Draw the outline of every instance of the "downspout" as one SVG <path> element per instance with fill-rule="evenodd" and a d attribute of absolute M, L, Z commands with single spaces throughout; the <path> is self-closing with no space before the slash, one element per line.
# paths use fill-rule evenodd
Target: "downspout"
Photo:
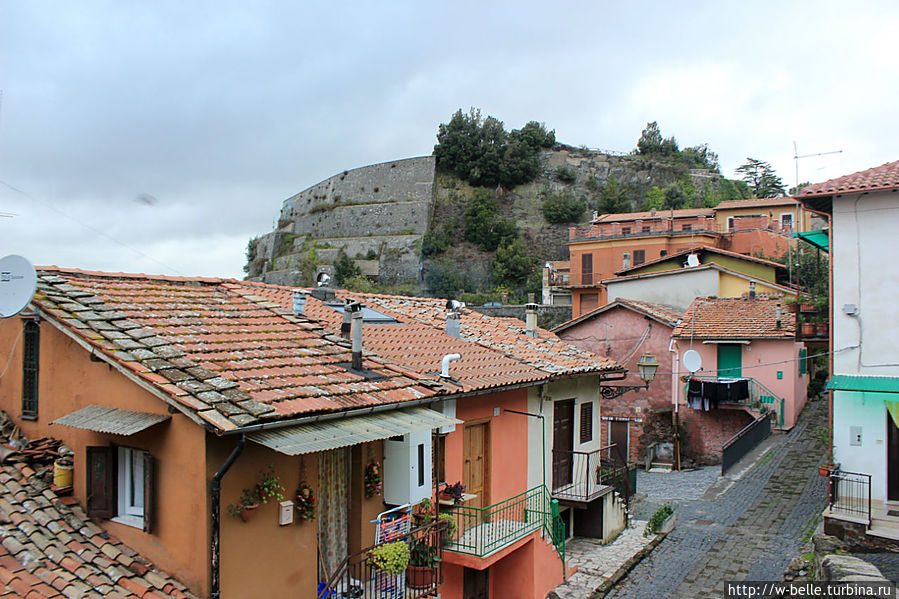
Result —
<path fill-rule="evenodd" d="M 679 430 L 679 414 L 678 410 L 679 404 L 678 398 L 679 392 L 678 384 L 679 354 L 679 350 L 675 339 L 670 339 L 668 351 L 672 353 L 672 366 L 671 370 L 672 382 L 673 422 L 674 430 L 676 469 L 680 471 L 680 446 L 678 430 Z"/>
<path fill-rule="evenodd" d="M 221 480 L 242 452 L 246 442 L 246 435 L 242 434 L 233 450 L 221 467 L 213 476 L 211 488 L 212 512 L 212 537 L 211 546 L 212 550 L 211 563 L 211 599 L 218 599 L 220 595 L 220 540 L 221 536 L 220 511 Z"/>

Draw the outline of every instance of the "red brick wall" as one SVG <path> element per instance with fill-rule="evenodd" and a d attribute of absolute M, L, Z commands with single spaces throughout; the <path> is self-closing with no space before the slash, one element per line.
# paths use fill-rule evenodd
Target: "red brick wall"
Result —
<path fill-rule="evenodd" d="M 716 464 L 721 462 L 722 445 L 753 420 L 752 416 L 742 409 L 719 409 L 707 411 L 694 410 L 681 404 L 679 414 L 679 419 L 686 433 L 686 442 L 682 449 L 682 458 L 689 458 L 700 464 Z"/>

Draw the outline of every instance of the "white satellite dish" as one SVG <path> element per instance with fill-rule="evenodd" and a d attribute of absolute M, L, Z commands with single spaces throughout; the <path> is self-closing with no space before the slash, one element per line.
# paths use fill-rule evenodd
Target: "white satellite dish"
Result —
<path fill-rule="evenodd" d="M 27 259 L 18 255 L 9 255 L 0 259 L 0 318 L 7 318 L 17 314 L 29 304 L 35 292 L 37 280 L 35 269 Z"/>
<path fill-rule="evenodd" d="M 697 254 L 692 253 L 687 256 L 686 263 L 686 267 L 697 267 L 700 263 Z"/>
<path fill-rule="evenodd" d="M 683 356 L 683 363 L 685 367 L 689 372 L 694 373 L 700 369 L 702 365 L 701 355 L 696 350 L 687 350 Z"/>

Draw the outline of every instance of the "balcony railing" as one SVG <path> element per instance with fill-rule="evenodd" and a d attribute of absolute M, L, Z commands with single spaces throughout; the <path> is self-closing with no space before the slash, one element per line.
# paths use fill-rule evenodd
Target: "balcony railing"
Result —
<path fill-rule="evenodd" d="M 627 457 L 618 455 L 616 443 L 588 452 L 553 449 L 553 498 L 566 501 L 589 502 L 605 495 L 615 489 L 627 502 L 633 491 L 628 467 L 625 463 Z"/>
<path fill-rule="evenodd" d="M 398 574 L 387 574 L 372 566 L 370 557 L 373 549 L 388 543 L 373 545 L 344 559 L 334 573 L 321 577 L 327 580 L 319 584 L 317 598 L 392 599 L 412 599 L 435 595 L 442 581 L 442 537 L 444 525 L 437 521 L 397 536 L 392 542 L 407 543 L 414 559 L 406 571 Z M 428 565 L 415 567 L 415 558 Z"/>
<path fill-rule="evenodd" d="M 564 562 L 565 536 L 564 525 L 559 517 L 557 504 L 551 500 L 545 487 L 538 486 L 506 500 L 487 507 L 478 508 L 461 505 L 453 506 L 448 512 L 455 520 L 457 529 L 455 534 L 443 548 L 448 551 L 481 557 L 485 557 L 525 537 L 531 533 L 543 529 L 552 539 Z"/>
<path fill-rule="evenodd" d="M 831 513 L 845 515 L 864 520 L 867 526 L 870 527 L 872 517 L 871 510 L 871 475 L 866 474 L 835 470 L 830 473 L 828 483 L 828 506 Z"/>

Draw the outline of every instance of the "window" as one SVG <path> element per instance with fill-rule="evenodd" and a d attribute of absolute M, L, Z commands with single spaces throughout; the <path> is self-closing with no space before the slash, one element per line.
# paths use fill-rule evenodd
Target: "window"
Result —
<path fill-rule="evenodd" d="M 592 258 L 593 258 L 592 254 L 581 254 L 581 268 L 582 284 L 589 285 L 593 283 L 592 278 L 593 275 L 592 270 L 593 262 Z"/>
<path fill-rule="evenodd" d="M 150 532 L 153 492 L 154 464 L 152 456 L 146 451 L 125 447 L 102 446 L 86 448 L 87 464 L 87 511 L 90 516 L 112 520 Z"/>
<path fill-rule="evenodd" d="M 622 256 L 622 268 L 625 269 L 630 268 L 631 264 L 631 254 L 627 252 L 624 252 Z"/>
<path fill-rule="evenodd" d="M 39 325 L 34 320 L 27 320 L 24 325 L 23 372 L 22 403 L 22 419 L 37 419 L 38 414 L 39 352 Z"/>
<path fill-rule="evenodd" d="M 593 402 L 586 402 L 581 404 L 580 425 L 580 443 L 586 443 L 592 441 L 593 437 Z"/>
<path fill-rule="evenodd" d="M 660 253 L 660 257 L 664 257 L 667 256 L 668 253 L 667 250 L 661 250 Z"/>
<path fill-rule="evenodd" d="M 627 235 L 631 233 L 631 227 L 622 227 L 621 232 L 622 235 Z"/>
<path fill-rule="evenodd" d="M 645 263 L 645 250 L 634 250 L 633 255 L 633 260 L 634 266 L 636 266 Z"/>
<path fill-rule="evenodd" d="M 727 220 L 727 230 L 732 232 L 735 228 L 735 218 L 733 217 L 728 217 Z"/>
<path fill-rule="evenodd" d="M 681 231 L 692 231 L 692 224 L 682 224 L 681 227 Z"/>
<path fill-rule="evenodd" d="M 788 229 L 792 229 L 793 217 L 792 213 L 784 213 L 780 215 L 781 228 L 785 230 Z"/>
<path fill-rule="evenodd" d="M 642 227 L 642 231 L 643 233 L 647 233 L 651 232 L 651 226 L 649 225 L 643 225 Z"/>

